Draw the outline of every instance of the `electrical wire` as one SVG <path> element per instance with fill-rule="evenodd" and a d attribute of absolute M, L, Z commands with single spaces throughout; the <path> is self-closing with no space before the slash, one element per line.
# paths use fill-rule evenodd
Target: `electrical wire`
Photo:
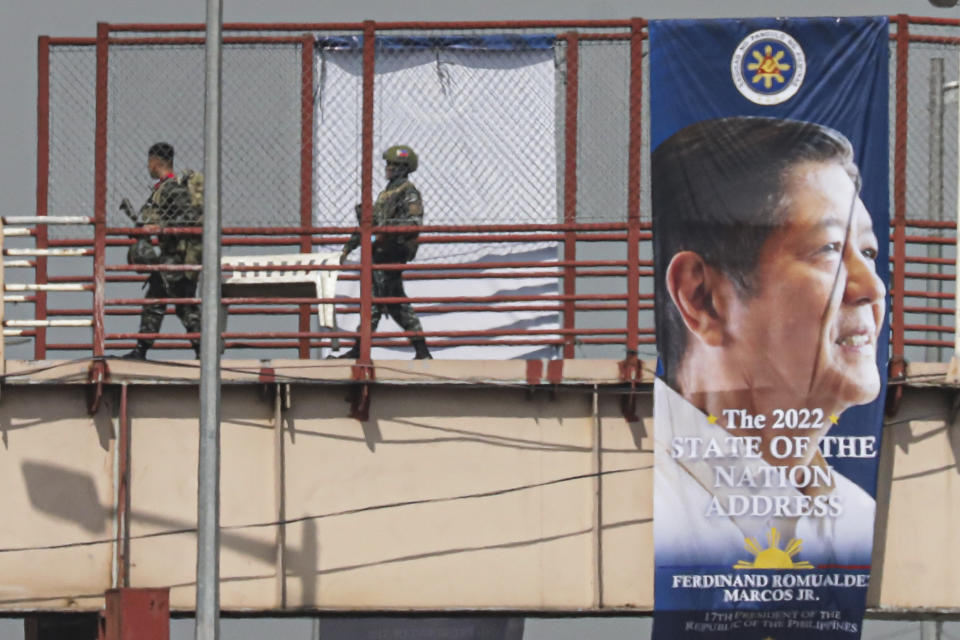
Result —
<path fill-rule="evenodd" d="M 429 504 L 436 504 L 493 497 L 604 476 L 610 476 L 652 469 L 652 464 L 643 466 L 603 471 L 596 473 L 588 473 L 562 477 L 542 482 L 514 486 L 500 489 L 436 498 L 424 498 L 351 508 L 331 512 L 270 521 L 235 525 L 221 526 L 220 531 L 230 531 L 254 529 L 299 523 L 312 520 L 320 520 L 382 510 Z M 0 554 L 18 553 L 88 547 L 116 543 L 116 538 L 102 538 L 92 540 L 53 544 L 0 548 Z M 142 540 L 169 536 L 196 533 L 197 527 L 179 528 L 129 536 L 129 540 Z"/>

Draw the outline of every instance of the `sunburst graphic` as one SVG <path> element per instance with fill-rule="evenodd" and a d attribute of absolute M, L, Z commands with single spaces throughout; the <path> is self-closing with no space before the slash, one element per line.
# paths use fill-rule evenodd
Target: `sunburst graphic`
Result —
<path fill-rule="evenodd" d="M 733 569 L 813 569 L 814 567 L 810 562 L 804 561 L 793 562 L 793 557 L 798 554 L 802 546 L 802 540 L 790 539 L 785 549 L 779 549 L 781 537 L 776 527 L 772 527 L 767 536 L 768 548 L 764 549 L 760 548 L 755 538 L 745 538 L 745 548 L 755 556 L 753 561 L 740 560 L 734 565 Z"/>
<path fill-rule="evenodd" d="M 782 49 L 774 53 L 772 45 L 767 44 L 764 48 L 762 56 L 756 49 L 750 53 L 756 62 L 747 64 L 747 70 L 756 72 L 750 81 L 755 84 L 763 81 L 764 88 L 768 90 L 772 87 L 774 80 L 781 84 L 787 82 L 781 72 L 791 70 L 791 64 L 781 62 L 786 52 Z"/>

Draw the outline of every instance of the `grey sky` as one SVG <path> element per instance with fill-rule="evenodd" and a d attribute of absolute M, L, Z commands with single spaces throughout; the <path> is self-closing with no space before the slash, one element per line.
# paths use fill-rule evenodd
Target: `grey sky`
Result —
<path fill-rule="evenodd" d="M 477 0 L 469 3 L 462 0 L 350 0 L 224 0 L 224 19 L 229 22 L 318 22 L 375 20 L 468 20 L 624 18 L 634 16 L 649 18 L 733 17 L 738 16 L 896 14 L 960 17 L 960 9 L 937 9 L 924 0 L 669 0 Z M 35 206 L 36 84 L 36 43 L 38 35 L 92 37 L 96 32 L 96 22 L 203 22 L 205 2 L 197 0 L 0 0 L 0 105 L 0 186 L 4 195 L 0 215 L 32 215 Z M 569 620 L 539 620 L 527 625 L 528 639 L 597 637 L 610 639 L 642 636 L 649 622 L 641 619 L 608 619 L 601 623 Z M 884 626 L 874 621 L 865 637 L 920 638 L 918 623 Z M 278 634 L 279 627 L 239 630 L 232 621 L 226 625 L 227 637 L 252 638 Z M 23 638 L 20 620 L 0 620 L 0 640 Z M 310 623 L 287 622 L 288 637 L 313 638 Z M 193 637 L 186 622 L 177 622 L 174 636 Z M 947 632 L 960 634 L 952 624 Z"/>

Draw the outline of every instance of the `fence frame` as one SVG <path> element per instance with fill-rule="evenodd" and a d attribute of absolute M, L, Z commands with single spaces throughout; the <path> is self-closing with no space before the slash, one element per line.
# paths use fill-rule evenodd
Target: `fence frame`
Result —
<path fill-rule="evenodd" d="M 626 294 L 621 304 L 612 297 L 607 304 L 627 312 L 624 340 L 626 368 L 636 365 L 639 345 L 652 343 L 651 330 L 639 326 L 639 312 L 649 308 L 640 292 L 639 278 L 647 274 L 639 257 L 639 242 L 649 239 L 649 226 L 641 222 L 641 165 L 643 101 L 643 51 L 647 23 L 642 17 L 625 20 L 524 20 L 518 21 L 307 23 L 225 23 L 225 43 L 289 43 L 301 46 L 300 127 L 300 227 L 224 229 L 224 236 L 247 233 L 257 238 L 225 237 L 224 244 L 289 244 L 304 252 L 341 239 L 319 238 L 317 234 L 361 232 L 361 252 L 358 276 L 362 284 L 357 302 L 362 317 L 369 317 L 375 302 L 372 290 L 372 194 L 374 87 L 377 34 L 390 31 L 443 30 L 462 31 L 556 29 L 558 41 L 566 43 L 564 112 L 558 121 L 564 123 L 563 223 L 557 225 L 423 226 L 422 233 L 447 234 L 423 237 L 425 242 L 454 238 L 466 239 L 496 230 L 534 237 L 549 237 L 563 243 L 563 257 L 560 276 L 562 294 L 557 301 L 543 297 L 543 308 L 558 309 L 561 320 L 557 334 L 563 358 L 574 358 L 576 344 L 598 342 L 576 327 L 575 311 L 602 307 L 602 303 L 577 293 L 576 277 L 593 273 L 611 275 L 613 271 L 588 271 L 602 267 L 626 267 Z M 202 36 L 184 35 L 204 31 L 204 24 L 98 23 L 96 38 L 51 38 L 43 35 L 38 39 L 37 148 L 36 216 L 49 215 L 50 153 L 50 48 L 61 44 L 96 47 L 93 248 L 93 334 L 91 348 L 94 357 L 104 357 L 108 340 L 128 334 L 106 334 L 105 315 L 128 312 L 110 307 L 118 300 L 107 300 L 106 283 L 140 277 L 108 275 L 115 268 L 106 264 L 106 249 L 125 242 L 112 236 L 131 230 L 106 226 L 109 47 L 127 44 L 202 44 Z M 357 228 L 323 228 L 313 226 L 314 164 L 314 34 L 325 31 L 363 32 L 362 77 L 361 219 Z M 577 223 L 577 161 L 579 97 L 580 43 L 607 39 L 629 40 L 629 157 L 626 223 L 605 226 Z M 907 297 L 929 298 L 931 294 L 906 290 L 906 279 L 922 275 L 907 271 L 906 263 L 923 261 L 907 254 L 907 244 L 922 237 L 907 235 L 907 227 L 925 227 L 924 221 L 907 220 L 908 67 L 910 43 L 960 44 L 960 37 L 930 36 L 910 32 L 910 25 L 960 27 L 960 19 L 913 17 L 903 14 L 890 16 L 891 40 L 896 46 L 893 139 L 893 210 L 891 218 L 891 381 L 904 376 L 906 345 L 951 346 L 952 340 L 909 339 L 906 332 L 928 330 L 951 333 L 949 326 L 906 324 L 905 315 L 928 307 L 907 306 Z M 90 246 L 81 240 L 50 240 L 45 223 L 32 228 L 38 252 L 35 262 L 35 283 L 40 286 L 23 300 L 34 304 L 34 358 L 45 359 L 50 351 L 46 330 L 51 312 L 80 315 L 81 309 L 50 309 L 46 285 L 68 279 L 50 277 L 45 251 L 51 247 Z M 577 242 L 605 237 L 600 232 L 628 241 L 626 265 L 593 265 L 577 259 Z M 290 301 L 297 317 L 296 348 L 299 359 L 309 358 L 317 334 L 310 331 L 311 306 L 318 300 Z M 356 336 L 360 342 L 359 365 L 370 365 L 373 336 L 368 323 L 363 322 L 356 333 L 344 332 L 344 337 Z M 432 265 L 381 265 L 377 268 L 408 270 L 413 278 L 428 277 Z M 378 337 L 408 337 L 406 332 L 385 332 Z M 463 301 L 461 309 L 480 309 L 482 304 Z M 350 278 L 351 268 L 344 267 L 343 277 Z M 413 304 L 437 304 L 415 299 Z M 285 332 L 264 332 L 264 336 Z"/>

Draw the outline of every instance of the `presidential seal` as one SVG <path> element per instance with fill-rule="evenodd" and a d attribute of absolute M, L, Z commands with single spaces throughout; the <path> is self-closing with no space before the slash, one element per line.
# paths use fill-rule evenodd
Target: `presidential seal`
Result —
<path fill-rule="evenodd" d="M 782 31 L 770 29 L 756 31 L 750 34 L 739 43 L 731 59 L 731 73 L 734 84 L 740 93 L 751 102 L 762 105 L 776 105 L 786 101 L 796 94 L 803 82 L 806 69 L 805 55 L 798 42 L 788 34 Z"/>

